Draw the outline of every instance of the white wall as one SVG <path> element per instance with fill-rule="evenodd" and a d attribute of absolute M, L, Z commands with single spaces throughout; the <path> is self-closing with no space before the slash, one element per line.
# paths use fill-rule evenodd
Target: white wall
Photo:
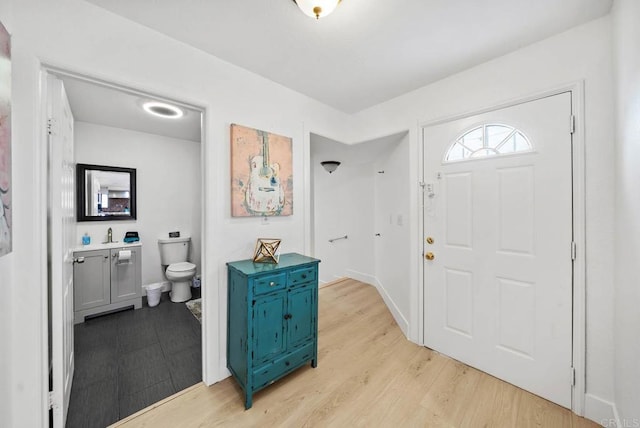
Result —
<path fill-rule="evenodd" d="M 137 220 L 125 221 L 77 222 L 78 246 L 85 231 L 89 234 L 92 243 L 105 242 L 108 227 L 113 228 L 113 239 L 121 243 L 126 231 L 139 231 L 142 245 L 142 286 L 167 281 L 161 267 L 157 238 L 167 238 L 170 231 L 180 231 L 182 236 L 191 236 L 191 246 L 190 261 L 197 265 L 198 272 L 201 272 L 201 204 L 200 143 L 83 122 L 75 122 L 75 162 L 102 165 L 135 168 L 137 181 Z"/>
<path fill-rule="evenodd" d="M 309 203 L 305 189 L 309 184 L 309 171 L 304 167 L 308 158 L 309 130 L 345 140 L 349 131 L 346 115 L 256 75 L 222 61 L 168 37 L 80 0 L 9 0 L 13 11 L 14 119 L 14 178 L 15 248 L 9 259 L 10 268 L 3 267 L 3 278 L 12 278 L 6 288 L 12 289 L 13 295 L 6 302 L 10 319 L 8 328 L 21 331 L 3 343 L 3 352 L 10 353 L 12 372 L 21 374 L 0 385 L 3 394 L 8 395 L 13 419 L 2 413 L 2 425 L 14 427 L 46 426 L 46 358 L 42 358 L 46 342 L 46 285 L 45 214 L 46 188 L 43 175 L 46 170 L 42 133 L 44 123 L 40 101 L 39 75 L 41 62 L 206 108 L 205 133 L 205 156 L 200 160 L 206 188 L 202 199 L 205 204 L 204 230 L 206 254 L 202 254 L 204 272 L 203 285 L 207 363 L 205 367 L 205 380 L 210 383 L 225 377 L 226 261 L 251 257 L 256 238 L 262 236 L 282 237 L 284 252 L 304 252 Z M 267 226 L 262 226 L 259 218 L 234 219 L 230 216 L 229 171 L 229 127 L 230 123 L 237 123 L 293 137 L 294 201 L 294 216 L 270 219 Z"/>
<path fill-rule="evenodd" d="M 343 277 L 352 277 L 360 274 L 360 278 L 370 283 L 374 272 L 372 262 L 374 254 L 373 248 L 374 191 L 373 183 L 374 177 L 374 168 L 372 163 L 357 164 L 344 161 L 337 170 L 330 175 L 320 164 L 320 159 L 312 158 L 314 193 L 314 237 L 315 241 L 314 256 L 322 260 L 320 267 L 320 283 L 327 283 Z M 328 240 L 346 235 L 348 239 L 329 243 Z"/>
<path fill-rule="evenodd" d="M 381 235 L 375 238 L 374 270 L 379 291 L 404 333 L 408 334 L 411 307 L 410 302 L 410 265 L 409 261 L 411 257 L 410 245 L 412 240 L 410 233 L 410 175 L 407 166 L 410 161 L 409 138 L 408 133 L 396 144 L 380 157 L 375 166 L 375 232 Z M 384 171 L 383 175 L 377 171 Z"/>
<path fill-rule="evenodd" d="M 638 281 L 638 261 L 640 257 L 640 199 L 638 189 L 640 180 L 640 99 L 640 28 L 637 21 L 640 16 L 640 3 L 636 0 L 615 0 L 613 11 L 614 58 L 616 89 L 616 139 L 617 143 L 616 172 L 616 249 L 615 314 L 614 326 L 615 334 L 615 401 L 620 419 L 621 426 L 638 426 L 640 422 L 640 297 L 640 287 Z"/>
<path fill-rule="evenodd" d="M 419 171 L 418 165 L 420 137 L 417 124 L 452 116 L 477 111 L 512 100 L 529 96 L 573 82 L 584 81 L 585 93 L 585 120 L 577 126 L 585 125 L 586 163 L 586 219 L 587 299 L 587 371 L 586 387 L 588 392 L 586 414 L 595 419 L 612 410 L 609 404 L 614 399 L 613 376 L 613 293 L 612 289 L 613 275 L 614 174 L 613 115 L 610 18 L 607 16 L 514 52 L 371 108 L 356 114 L 358 128 L 366 139 L 403 129 L 410 129 L 411 161 L 407 167 L 411 177 L 410 234 L 417 239 L 412 243 L 409 291 L 411 304 L 409 333 L 411 340 L 420 341 L 419 292 L 418 274 L 422 266 L 417 213 Z"/>

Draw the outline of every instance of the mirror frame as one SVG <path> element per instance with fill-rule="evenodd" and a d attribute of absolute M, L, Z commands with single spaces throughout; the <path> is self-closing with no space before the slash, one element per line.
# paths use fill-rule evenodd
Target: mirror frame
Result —
<path fill-rule="evenodd" d="M 119 221 L 136 220 L 137 216 L 136 174 L 136 168 L 129 168 L 108 166 L 77 163 L 76 166 L 76 205 L 77 221 Z M 86 215 L 84 211 L 86 201 L 85 188 L 85 172 L 89 170 L 95 170 L 111 172 L 129 173 L 130 187 L 130 216 L 94 216 Z"/>

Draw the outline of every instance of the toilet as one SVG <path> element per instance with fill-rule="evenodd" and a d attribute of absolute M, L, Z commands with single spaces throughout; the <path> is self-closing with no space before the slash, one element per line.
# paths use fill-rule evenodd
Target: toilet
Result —
<path fill-rule="evenodd" d="M 165 273 L 166 277 L 172 284 L 172 290 L 170 294 L 172 302 L 184 302 L 191 299 L 191 281 L 196 273 L 196 265 L 187 261 L 189 251 L 190 237 L 181 237 L 177 238 L 158 239 L 160 251 L 161 264 L 166 267 Z"/>

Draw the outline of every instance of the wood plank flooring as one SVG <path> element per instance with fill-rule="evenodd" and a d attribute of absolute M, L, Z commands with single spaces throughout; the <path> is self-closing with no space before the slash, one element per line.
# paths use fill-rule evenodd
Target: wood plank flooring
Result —
<path fill-rule="evenodd" d="M 352 280 L 346 280 L 321 289 L 319 293 L 319 361 L 316 369 L 306 366 L 256 394 L 252 409 L 245 411 L 242 392 L 234 380 L 229 378 L 209 387 L 201 383 L 137 413 L 115 425 L 121 427 L 338 427 L 595 427 L 595 423 L 574 415 L 570 411 L 456 361 L 408 341 L 403 335 L 374 287 Z"/>

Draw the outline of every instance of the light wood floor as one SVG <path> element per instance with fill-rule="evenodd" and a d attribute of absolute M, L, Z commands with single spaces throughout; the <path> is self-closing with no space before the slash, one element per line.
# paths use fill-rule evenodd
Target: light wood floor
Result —
<path fill-rule="evenodd" d="M 252 409 L 245 411 L 241 391 L 233 379 L 229 378 L 209 387 L 199 384 L 125 419 L 116 425 L 120 427 L 327 427 L 519 427 L 597 427 L 594 423 L 574 415 L 570 411 L 456 361 L 408 341 L 403 335 L 374 287 L 352 280 L 348 280 L 321 289 L 319 295 L 319 361 L 316 369 L 306 366 L 256 394 Z"/>

